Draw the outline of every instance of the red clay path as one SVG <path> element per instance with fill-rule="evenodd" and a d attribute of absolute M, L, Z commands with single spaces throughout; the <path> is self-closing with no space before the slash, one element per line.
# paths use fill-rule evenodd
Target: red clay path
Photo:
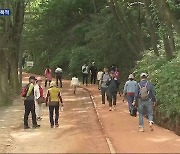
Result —
<path fill-rule="evenodd" d="M 170 131 L 160 127 L 156 125 L 154 125 L 154 130 L 152 133 L 149 129 L 147 120 L 145 120 L 145 132 L 139 132 L 138 129 L 138 117 L 133 117 L 129 116 L 127 105 L 128 104 L 123 102 L 121 97 L 119 95 L 118 98 L 117 109 L 114 111 L 110 112 L 108 109 L 108 104 L 106 104 L 105 108 L 101 103 L 101 98 L 100 93 L 96 86 L 89 86 L 87 89 L 91 92 L 96 104 L 98 112 L 106 134 L 110 139 L 113 145 L 116 152 L 119 153 L 180 153 L 180 136 L 175 135 L 174 133 Z"/>

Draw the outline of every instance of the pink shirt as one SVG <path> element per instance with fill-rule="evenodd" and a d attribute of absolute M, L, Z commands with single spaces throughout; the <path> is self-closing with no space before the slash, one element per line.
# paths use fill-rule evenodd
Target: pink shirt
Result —
<path fill-rule="evenodd" d="M 52 72 L 50 68 L 48 73 L 48 70 L 46 68 L 45 72 L 45 76 L 48 80 L 52 80 Z"/>

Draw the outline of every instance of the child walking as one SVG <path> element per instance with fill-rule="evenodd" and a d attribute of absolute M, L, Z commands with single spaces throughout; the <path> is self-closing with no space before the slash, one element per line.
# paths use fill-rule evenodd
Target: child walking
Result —
<path fill-rule="evenodd" d="M 70 86 L 74 87 L 73 88 L 73 93 L 76 94 L 76 90 L 78 85 L 80 85 L 79 80 L 76 75 L 73 75 Z"/>

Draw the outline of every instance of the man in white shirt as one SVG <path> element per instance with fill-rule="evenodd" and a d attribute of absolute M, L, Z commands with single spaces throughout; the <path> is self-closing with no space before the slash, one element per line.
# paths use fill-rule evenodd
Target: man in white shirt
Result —
<path fill-rule="evenodd" d="M 86 87 L 88 85 L 88 81 L 89 69 L 87 63 L 82 66 L 83 82 L 83 86 L 86 82 Z"/>
<path fill-rule="evenodd" d="M 56 84 L 58 87 L 58 81 L 60 82 L 60 86 L 62 89 L 62 74 L 63 72 L 61 68 L 59 67 L 61 66 L 58 66 L 55 71 L 56 77 Z"/>

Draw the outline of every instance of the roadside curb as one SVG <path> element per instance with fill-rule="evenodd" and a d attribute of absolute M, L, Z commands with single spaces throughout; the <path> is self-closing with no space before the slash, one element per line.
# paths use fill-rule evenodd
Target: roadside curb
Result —
<path fill-rule="evenodd" d="M 96 114 L 98 118 L 98 120 L 101 126 L 101 128 L 105 138 L 108 145 L 108 147 L 110 151 L 111 154 L 115 154 L 116 152 L 110 139 L 107 135 L 104 129 L 104 127 L 102 121 L 100 117 L 99 110 L 98 112 L 96 101 L 95 103 L 94 97 L 90 90 L 84 87 L 80 87 L 82 88 L 88 92 L 90 96 L 90 98 L 93 103 L 96 113 Z"/>

